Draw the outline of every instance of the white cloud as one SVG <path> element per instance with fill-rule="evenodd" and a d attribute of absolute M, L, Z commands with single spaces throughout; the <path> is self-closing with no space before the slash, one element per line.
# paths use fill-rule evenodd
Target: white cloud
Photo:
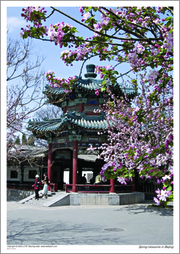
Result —
<path fill-rule="evenodd" d="M 23 18 L 13 17 L 7 17 L 7 30 L 8 28 L 9 32 L 11 32 L 15 31 L 17 28 L 20 32 L 21 27 L 25 27 L 26 23 L 25 20 L 21 19 Z"/>

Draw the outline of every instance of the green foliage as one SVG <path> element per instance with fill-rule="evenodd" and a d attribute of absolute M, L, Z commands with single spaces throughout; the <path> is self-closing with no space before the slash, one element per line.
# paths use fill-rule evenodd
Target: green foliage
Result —
<path fill-rule="evenodd" d="M 27 143 L 27 141 L 26 134 L 23 134 L 22 137 L 22 143 L 21 141 L 22 145 L 26 145 Z"/>
<path fill-rule="evenodd" d="M 18 135 L 14 143 L 18 145 L 20 145 L 20 139 Z"/>
<path fill-rule="evenodd" d="M 28 137 L 27 144 L 27 145 L 34 146 L 34 139 L 33 135 L 31 135 Z"/>

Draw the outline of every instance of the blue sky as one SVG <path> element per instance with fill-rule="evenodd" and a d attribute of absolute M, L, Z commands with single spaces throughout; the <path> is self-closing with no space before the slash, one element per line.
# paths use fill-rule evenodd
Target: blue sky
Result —
<path fill-rule="evenodd" d="M 65 49 L 61 49 L 52 42 L 46 42 L 33 39 L 35 46 L 35 51 L 46 56 L 46 58 L 43 64 L 45 71 L 49 71 L 50 70 L 54 71 L 57 77 L 62 77 L 67 78 L 70 76 L 78 75 L 82 62 L 75 62 L 72 67 L 67 67 L 60 58 L 61 51 L 64 51 Z M 20 7 L 7 7 L 7 25 L 9 29 L 9 36 L 13 38 L 19 38 L 19 33 L 21 32 L 20 28 L 26 26 L 27 22 L 21 17 L 22 7 L 26 7 L 24 6 Z M 63 21 L 72 25 L 78 27 L 79 35 L 81 36 L 88 37 L 92 35 L 92 33 L 83 27 L 77 26 L 76 22 L 72 21 L 68 18 L 58 13 L 54 13 L 53 16 L 44 23 L 48 28 L 50 24 L 55 24 Z M 79 12 L 78 7 L 61 7 L 60 9 L 64 12 L 75 18 L 79 20 L 82 18 Z M 89 60 L 85 63 L 93 63 L 101 65 L 107 65 L 107 62 L 101 62 L 97 60 L 93 59 L 94 60 Z M 47 7 L 46 9 L 50 14 L 51 9 Z M 86 71 L 85 66 L 83 69 L 83 75 Z"/>
<path fill-rule="evenodd" d="M 78 75 L 82 64 L 82 62 L 74 62 L 73 67 L 69 66 L 67 67 L 60 58 L 61 52 L 65 50 L 65 48 L 61 49 L 52 42 L 48 42 L 32 39 L 35 46 L 34 50 L 39 54 L 45 55 L 46 58 L 42 66 L 45 71 L 49 71 L 50 70 L 54 71 L 57 77 L 66 78 L 70 76 Z M 31 2 L 33 1 L 18 2 L 20 1 L 13 2 L 7 1 L 7 7 L 6 5 L 7 15 L 7 26 L 9 29 L 9 36 L 13 38 L 18 38 L 21 31 L 20 28 L 23 27 L 25 28 L 26 24 L 28 24 L 21 16 L 22 8 L 29 6 L 38 6 L 38 5 L 42 6 L 42 2 L 37 1 Z M 66 1 L 51 1 L 51 5 L 59 8 L 66 13 L 71 16 L 78 20 L 82 20 L 77 6 L 81 6 L 84 2 Z M 68 18 L 56 12 L 44 23 L 48 28 L 50 24 L 55 24 L 63 21 L 77 27 L 80 36 L 87 37 L 91 36 L 92 34 L 90 31 L 80 26 L 75 22 L 72 21 Z M 106 65 L 110 63 L 106 62 L 100 62 L 96 57 L 87 61 L 85 65 L 91 63 L 95 63 L 97 65 Z M 142 5 L 148 5 L 153 3 L 153 1 L 140 2 L 128 1 L 129 5 L 136 3 Z M 124 65 L 120 67 L 119 71 L 122 73 L 130 69 L 128 64 L 124 64 Z M 110 1 L 112 2 L 105 1 L 106 5 L 117 6 L 120 1 Z M 45 1 L 44 3 L 49 15 L 51 9 L 46 5 L 50 3 Z M 163 5 L 164 2 L 154 1 L 155 5 Z M 86 69 L 84 65 L 82 76 L 83 78 L 85 72 L 86 74 Z M 103 1 L 97 1 L 96 4 L 100 3 L 102 5 Z M 122 5 L 125 3 L 121 0 L 120 3 Z M 91 2 L 86 1 L 86 4 L 91 3 Z M 26 3 L 25 7 L 22 3 Z M 113 65 L 113 61 L 109 64 Z M 122 82 L 119 79 L 118 82 Z M 127 6 L 127 0 L 126 3 Z"/>
<path fill-rule="evenodd" d="M 39 54 L 43 54 L 46 58 L 43 64 L 44 69 L 47 71 L 51 70 L 55 72 L 56 76 L 61 77 L 68 78 L 71 74 L 72 76 L 78 74 L 80 67 L 80 62 L 76 63 L 73 67 L 67 67 L 60 58 L 61 51 L 65 49 L 61 49 L 52 42 L 46 42 L 33 39 L 33 43 L 35 44 L 35 49 Z M 19 33 L 21 32 L 20 28 L 26 26 L 27 22 L 20 16 L 22 11 L 21 12 L 22 8 L 18 7 L 8 7 L 7 10 L 7 23 L 10 28 L 9 32 L 9 36 L 11 36 L 14 38 L 19 38 Z M 70 24 L 74 23 L 67 18 L 57 13 L 55 13 L 52 17 L 51 19 L 44 23 L 45 24 L 46 24 L 48 28 L 50 24 L 55 24 L 59 22 L 63 21 Z M 67 11 L 70 15 L 75 14 L 76 14 L 76 18 L 77 17 L 79 13 L 78 8 L 73 7 L 69 7 L 65 8 L 64 6 L 63 10 L 67 13 Z M 46 8 L 49 14 L 50 12 L 50 8 Z M 84 30 L 82 34 L 85 34 Z"/>

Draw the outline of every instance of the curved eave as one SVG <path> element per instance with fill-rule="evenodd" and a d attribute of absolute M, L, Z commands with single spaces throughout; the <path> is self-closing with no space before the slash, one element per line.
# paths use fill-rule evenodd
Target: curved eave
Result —
<path fill-rule="evenodd" d="M 61 106 L 61 103 L 69 97 L 68 94 L 69 93 L 66 93 L 64 89 L 49 87 L 51 86 L 46 86 L 46 90 L 42 92 L 47 96 L 48 102 L 49 103 L 50 103 L 54 105 L 58 105 Z"/>
<path fill-rule="evenodd" d="M 78 83 L 75 84 L 72 90 L 72 92 L 66 92 L 68 91 L 62 88 L 52 87 L 46 84 L 45 91 L 42 92 L 47 96 L 49 102 L 55 105 L 59 104 L 60 106 L 62 102 L 66 100 L 70 100 L 73 99 L 72 94 L 78 93 L 82 93 L 81 92 L 89 94 L 90 93 L 94 93 L 95 95 L 95 90 L 101 88 L 101 80 L 89 79 L 86 80 L 82 79 L 83 80 L 79 80 Z"/>
<path fill-rule="evenodd" d="M 46 120 L 48 121 L 39 122 L 35 121 L 31 122 L 28 123 L 28 125 L 27 129 L 33 132 L 34 135 L 37 136 L 45 135 L 47 133 L 51 133 L 60 130 L 66 129 L 67 127 L 66 122 L 65 124 L 65 119 L 63 119 L 59 118 L 61 119 Z"/>
<path fill-rule="evenodd" d="M 106 120 L 99 120 L 101 121 L 97 120 L 98 121 L 94 120 L 89 121 L 81 119 L 82 120 L 76 120 L 78 119 L 74 120 L 74 118 L 70 123 L 71 126 L 75 129 L 87 130 L 92 131 L 90 130 L 95 131 L 101 131 L 107 129 L 107 124 Z"/>
<path fill-rule="evenodd" d="M 80 79 L 77 85 L 77 88 L 81 90 L 83 90 L 89 92 L 93 91 L 93 92 L 97 89 L 99 90 L 102 86 L 102 82 L 101 80 L 93 79 Z"/>
<path fill-rule="evenodd" d="M 77 114 L 74 112 L 68 112 L 60 119 L 56 119 L 40 122 L 35 121 L 31 122 L 30 120 L 28 127 L 26 128 L 31 131 L 32 131 L 35 136 L 44 136 L 49 133 L 61 133 L 68 130 L 68 126 L 70 130 L 71 129 L 75 129 L 91 131 L 102 131 L 108 128 L 107 121 L 106 121 L 103 116 L 99 116 L 99 119 L 92 119 L 92 116 L 85 116 L 81 113 Z"/>
<path fill-rule="evenodd" d="M 95 89 L 100 90 L 102 86 L 102 84 L 101 80 L 91 79 L 80 79 L 77 84 L 75 84 L 71 92 L 68 93 L 65 89 L 61 88 L 55 88 L 50 86 L 46 86 L 46 90 L 42 92 L 47 96 L 49 104 L 50 103 L 58 106 L 62 106 L 63 101 L 69 100 L 73 100 L 75 94 L 82 93 L 82 92 L 87 94 L 94 93 L 95 95 Z M 109 87 L 113 94 L 114 94 L 118 96 L 124 96 L 125 91 L 126 91 L 127 97 L 131 99 L 137 96 L 137 92 L 132 88 L 124 88 L 123 89 L 122 84 L 116 83 L 115 85 L 111 84 Z M 103 95 L 104 93 L 99 93 Z"/>

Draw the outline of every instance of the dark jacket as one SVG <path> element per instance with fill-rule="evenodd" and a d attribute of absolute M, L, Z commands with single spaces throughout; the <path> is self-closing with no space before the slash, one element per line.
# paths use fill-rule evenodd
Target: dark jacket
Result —
<path fill-rule="evenodd" d="M 41 184 L 41 182 L 38 178 L 38 180 L 35 180 L 34 186 L 33 184 L 34 189 L 39 189 Z"/>
<path fill-rule="evenodd" d="M 44 184 L 48 184 L 49 186 L 49 181 L 48 176 L 45 176 L 43 182 Z"/>

